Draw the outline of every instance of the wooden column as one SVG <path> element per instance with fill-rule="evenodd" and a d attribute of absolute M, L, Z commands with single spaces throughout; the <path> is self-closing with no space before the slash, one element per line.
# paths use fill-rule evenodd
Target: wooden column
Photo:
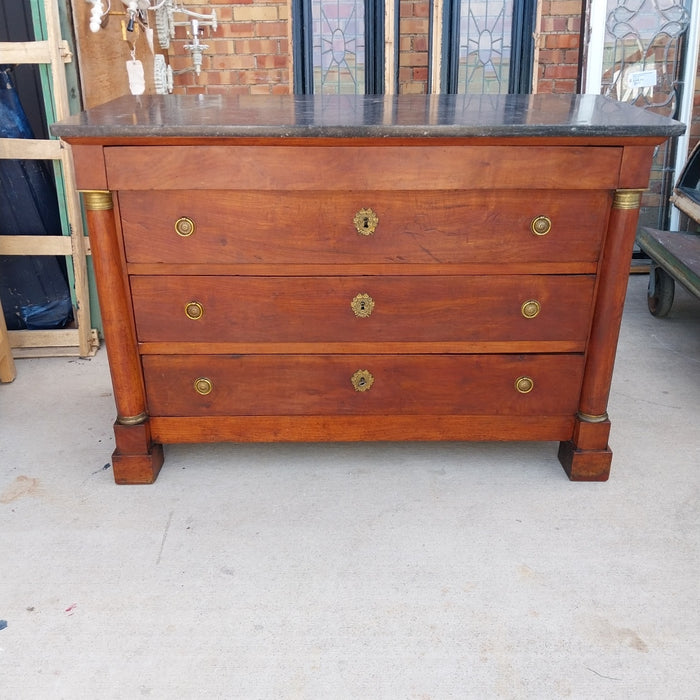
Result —
<path fill-rule="evenodd" d="M 610 426 L 607 407 L 628 280 L 631 254 L 636 233 L 642 189 L 619 189 L 615 193 L 603 254 L 593 325 L 591 331 L 581 394 L 572 440 L 560 443 L 559 459 L 571 480 L 592 481 L 606 481 L 609 475 L 612 453 L 608 445 Z"/>
<path fill-rule="evenodd" d="M 100 190 L 82 191 L 93 255 L 93 262 L 100 305 L 103 311 L 103 327 L 118 415 L 114 427 L 116 446 L 113 456 L 114 479 L 118 483 L 153 483 L 163 462 L 162 446 L 152 442 L 135 332 L 125 281 L 120 274 L 121 266 L 120 248 L 116 230 L 111 192 Z"/>

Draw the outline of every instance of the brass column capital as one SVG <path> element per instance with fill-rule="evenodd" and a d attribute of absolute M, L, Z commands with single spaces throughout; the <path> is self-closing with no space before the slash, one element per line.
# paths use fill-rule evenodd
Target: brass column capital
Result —
<path fill-rule="evenodd" d="M 112 193 L 110 191 L 98 190 L 82 190 L 83 200 L 86 210 L 92 211 L 111 210 L 113 209 Z"/>
<path fill-rule="evenodd" d="M 580 411 L 575 415 L 580 421 L 588 423 L 600 423 L 608 421 L 609 417 L 607 412 L 599 415 L 593 415 L 584 413 Z"/>
<path fill-rule="evenodd" d="M 121 425 L 128 426 L 138 425 L 144 423 L 148 419 L 148 415 L 145 411 L 135 416 L 117 416 L 117 423 Z"/>
<path fill-rule="evenodd" d="M 645 190 L 637 189 L 620 189 L 615 192 L 613 203 L 613 209 L 624 210 L 634 210 L 640 208 L 642 194 Z"/>

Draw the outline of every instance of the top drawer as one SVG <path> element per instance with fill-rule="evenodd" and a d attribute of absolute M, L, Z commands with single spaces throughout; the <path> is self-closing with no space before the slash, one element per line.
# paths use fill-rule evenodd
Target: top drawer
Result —
<path fill-rule="evenodd" d="M 260 146 L 137 146 L 109 147 L 104 148 L 109 190 L 217 189 L 236 190 L 373 190 L 556 189 L 615 189 L 618 183 L 622 149 L 614 147 L 490 146 L 415 145 L 399 146 L 360 146 L 354 145 L 318 146 L 311 144 L 303 146 L 268 145 Z"/>
<path fill-rule="evenodd" d="M 597 261 L 611 203 L 609 191 L 474 190 L 458 191 L 321 191 L 317 192 L 213 191 L 120 191 L 119 204 L 127 261 L 137 263 L 172 263 L 291 264 L 456 263 L 590 262 Z"/>

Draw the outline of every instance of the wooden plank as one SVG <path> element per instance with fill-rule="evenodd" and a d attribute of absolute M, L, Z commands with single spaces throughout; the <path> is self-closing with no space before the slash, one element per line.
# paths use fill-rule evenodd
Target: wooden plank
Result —
<path fill-rule="evenodd" d="M 54 50 L 49 40 L 41 40 L 39 41 L 13 42 L 0 42 L 0 54 L 4 63 L 13 64 L 51 64 L 54 54 Z M 59 60 L 63 63 L 69 63 L 72 59 L 72 55 L 67 41 L 61 39 L 58 43 L 58 54 Z"/>
<path fill-rule="evenodd" d="M 585 349 L 585 342 L 576 340 L 566 341 L 520 341 L 438 342 L 412 343 L 390 342 L 375 344 L 365 342 L 323 343 L 323 352 L 329 354 L 404 354 L 408 352 L 419 352 L 423 354 L 501 354 L 514 353 L 518 354 L 535 353 L 583 353 Z M 215 354 L 219 355 L 312 354 L 319 350 L 319 344 L 298 342 L 272 343 L 204 342 L 159 342 L 140 343 L 139 347 L 140 355 L 166 355 L 170 354 L 193 355 Z"/>
<path fill-rule="evenodd" d="M 126 62 L 130 57 L 130 44 L 123 39 L 122 26 L 127 23 L 126 9 L 121 2 L 112 2 L 112 9 L 107 25 L 95 34 L 89 30 L 90 11 L 84 0 L 75 1 L 71 3 L 72 19 L 80 72 L 80 82 L 84 108 L 88 109 L 130 93 Z M 149 48 L 144 32 L 139 28 L 126 37 L 135 44 L 136 58 L 142 62 L 146 81 L 146 93 L 155 93 L 154 70 L 154 58 Z M 154 50 L 167 56 L 167 51 L 160 51 L 156 38 Z"/>
<path fill-rule="evenodd" d="M 73 241 L 71 237 L 50 235 L 44 236 L 17 235 L 13 236 L 0 236 L 0 254 L 5 255 L 65 255 L 69 256 L 73 254 Z M 85 236 L 85 253 L 89 255 L 89 239 Z"/>
<path fill-rule="evenodd" d="M 46 64 L 51 62 L 52 53 L 48 41 L 32 41 L 28 42 L 0 42 L 0 53 L 3 63 L 12 64 Z"/>
<path fill-rule="evenodd" d="M 71 239 L 71 260 L 67 270 L 74 296 L 73 301 L 78 333 L 78 346 L 81 354 L 90 354 L 91 342 L 89 284 L 87 269 L 85 239 L 80 201 L 75 185 L 75 178 L 70 147 L 64 144 L 60 152 L 60 163 L 54 163 L 55 178 L 63 233 Z M 66 55 L 70 59 L 70 52 L 62 37 L 59 8 L 56 0 L 31 0 L 35 35 L 39 39 L 48 43 L 51 53 L 49 64 L 42 67 L 42 81 L 44 92 L 46 116 L 48 123 L 67 118 L 71 114 L 65 65 Z"/>
<path fill-rule="evenodd" d="M 0 159 L 7 159 L 26 160 L 30 159 L 49 160 L 54 160 L 61 159 L 63 155 L 62 150 L 61 142 L 56 140 L 33 139 L 11 138 L 0 139 Z"/>
<path fill-rule="evenodd" d="M 9 337 L 4 318 L 2 307 L 0 305 L 0 382 L 10 382 L 14 380 L 16 376 L 16 370 L 13 357 L 10 346 Z"/>
<path fill-rule="evenodd" d="M 490 145 L 457 147 L 427 145 L 358 147 L 352 144 L 341 147 L 316 146 L 305 149 L 278 145 L 225 147 L 204 145 L 194 147 L 132 146 L 105 148 L 105 159 L 111 190 L 203 190 L 324 191 L 331 187 L 337 191 L 411 190 L 416 191 L 436 190 L 561 189 L 562 181 L 572 190 L 609 190 L 617 187 L 622 152 L 621 148 L 573 147 L 556 148 L 533 146 L 526 142 L 517 148 Z M 571 178 L 572 163 L 585 162 L 587 166 Z"/>
<path fill-rule="evenodd" d="M 540 416 L 428 415 L 400 416 L 372 416 L 371 421 L 365 416 L 263 416 L 151 417 L 150 424 L 153 440 L 164 443 L 190 443 L 230 441 L 243 442 L 258 442 L 399 441 L 414 440 L 418 441 L 469 440 L 491 441 L 496 440 L 568 440 L 573 432 L 574 416 Z"/>
<path fill-rule="evenodd" d="M 99 339 L 94 329 L 89 332 L 90 344 L 88 351 L 84 352 L 80 349 L 78 329 L 57 329 L 53 330 L 20 330 L 8 332 L 9 340 L 15 358 L 34 357 L 51 357 L 56 356 L 67 357 L 83 357 L 94 356 L 99 346 Z"/>
<path fill-rule="evenodd" d="M 670 200 L 677 208 L 695 221 L 700 223 L 700 205 L 689 196 L 683 192 L 681 188 L 677 188 L 671 196 Z"/>

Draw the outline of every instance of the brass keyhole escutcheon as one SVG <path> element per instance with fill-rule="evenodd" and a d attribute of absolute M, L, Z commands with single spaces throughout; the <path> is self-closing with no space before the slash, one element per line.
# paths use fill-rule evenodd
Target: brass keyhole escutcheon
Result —
<path fill-rule="evenodd" d="M 542 236 L 546 235 L 551 231 L 552 225 L 551 219 L 543 215 L 541 215 L 534 218 L 531 222 L 530 228 L 532 233 L 537 236 Z"/>
<path fill-rule="evenodd" d="M 379 221 L 377 214 L 370 208 L 363 208 L 356 213 L 353 219 L 355 227 L 359 235 L 368 236 L 374 233 Z"/>
<path fill-rule="evenodd" d="M 200 303 L 195 301 L 191 301 L 186 304 L 185 309 L 185 313 L 188 318 L 192 320 L 197 320 L 202 318 L 204 311 L 203 307 Z"/>
<path fill-rule="evenodd" d="M 211 380 L 204 377 L 200 377 L 195 380 L 194 385 L 195 390 L 199 395 L 205 396 L 211 393 L 213 389 L 213 384 Z"/>
<path fill-rule="evenodd" d="M 521 312 L 523 317 L 527 319 L 531 319 L 536 317 L 540 313 L 541 307 L 540 303 L 536 300 L 528 300 L 523 303 L 521 307 Z"/>
<path fill-rule="evenodd" d="M 174 227 L 177 234 L 182 237 L 188 237 L 192 235 L 195 231 L 196 226 L 193 220 L 187 217 L 182 217 L 176 220 Z"/>
<path fill-rule="evenodd" d="M 522 394 L 526 394 L 532 391 L 534 387 L 534 380 L 526 376 L 522 376 L 517 378 L 515 382 L 515 387 L 518 392 Z"/>
<path fill-rule="evenodd" d="M 373 375 L 367 370 L 358 370 L 351 376 L 351 382 L 355 390 L 359 392 L 364 392 L 370 389 L 374 381 Z"/>
<path fill-rule="evenodd" d="M 351 303 L 351 307 L 355 315 L 356 316 L 362 318 L 368 318 L 374 310 L 375 302 L 367 293 L 356 294 Z"/>

